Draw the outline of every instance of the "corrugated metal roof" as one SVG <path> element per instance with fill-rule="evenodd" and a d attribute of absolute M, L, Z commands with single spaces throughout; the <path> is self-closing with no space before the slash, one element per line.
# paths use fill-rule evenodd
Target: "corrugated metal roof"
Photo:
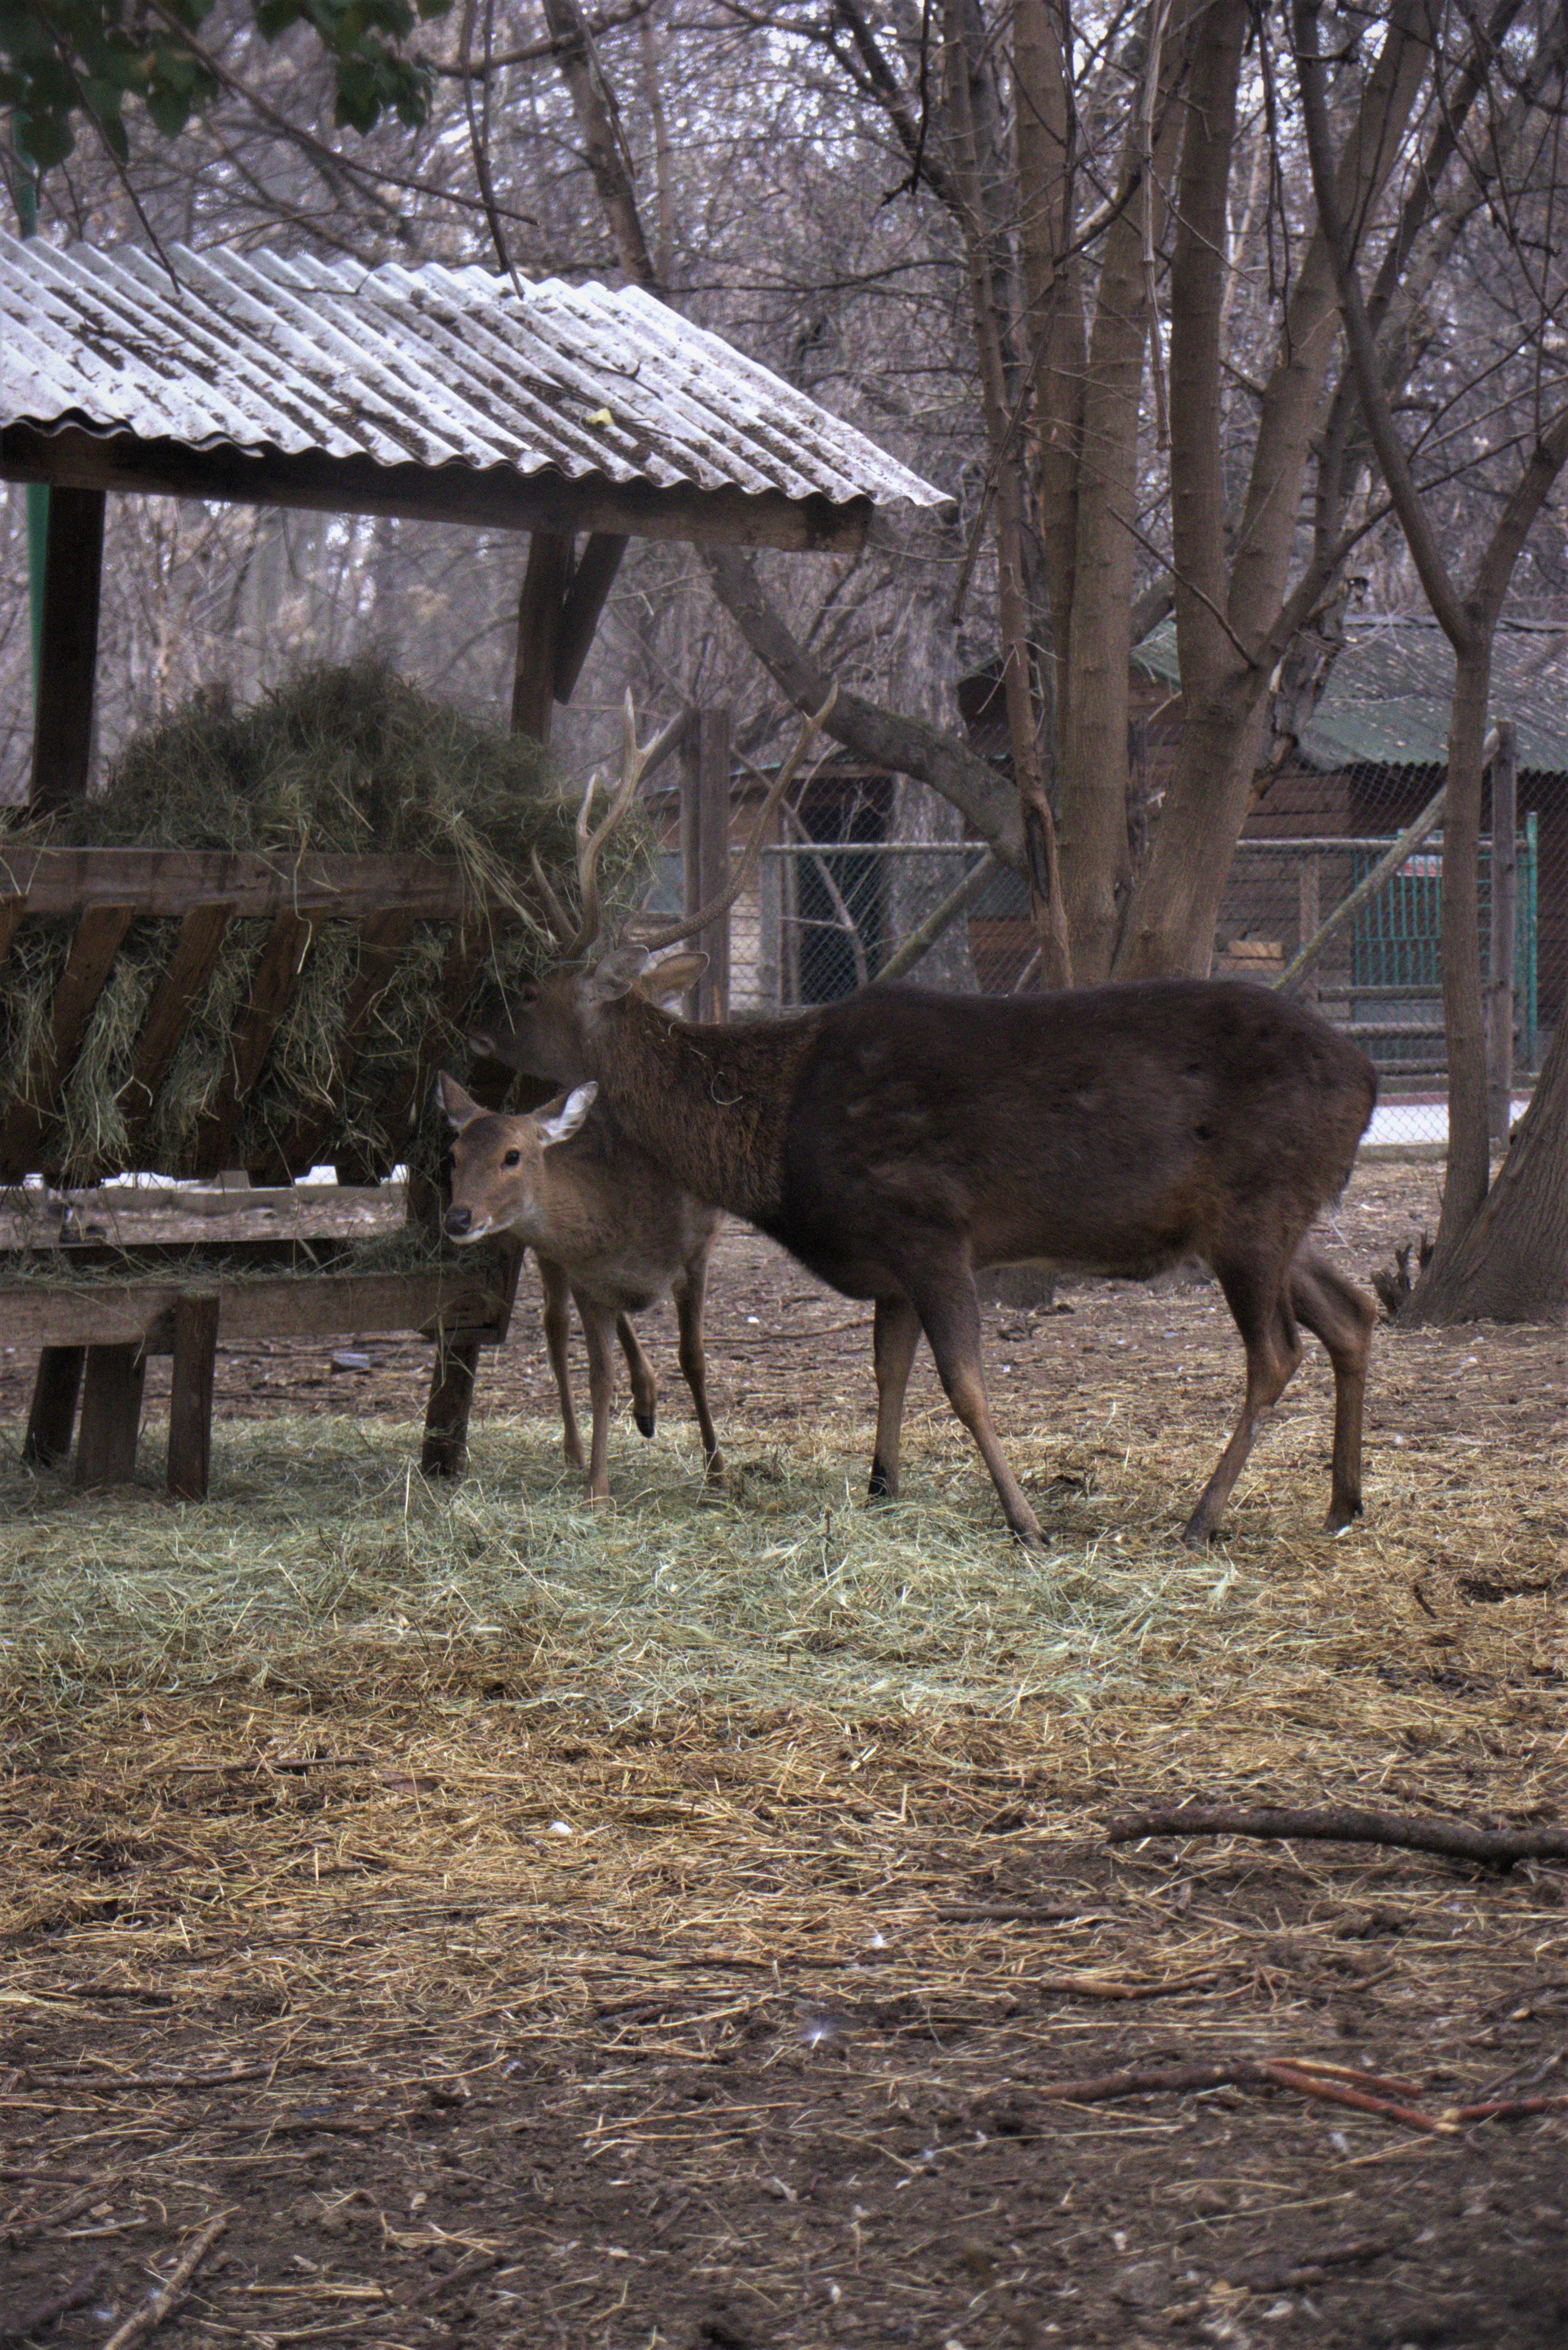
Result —
<path fill-rule="evenodd" d="M 0 423 L 63 424 L 191 445 L 369 457 L 380 463 L 498 465 L 655 485 L 934 506 L 945 495 L 772 372 L 639 289 L 525 283 L 521 301 L 510 280 L 474 267 L 366 267 L 297 255 L 168 247 L 179 289 L 156 256 L 136 250 L 57 249 L 0 234 Z"/>
<path fill-rule="evenodd" d="M 1356 765 L 1441 769 L 1445 765 L 1455 671 L 1453 650 L 1437 623 L 1420 615 L 1350 616 L 1345 643 L 1299 747 L 1305 762 L 1324 771 Z M 1568 629 L 1504 622 L 1494 638 L 1490 721 L 1511 720 L 1516 730 L 1516 760 L 1521 772 L 1568 773 Z M 1180 687 L 1174 624 L 1166 621 L 1135 650 L 1134 663 L 1169 685 Z"/>

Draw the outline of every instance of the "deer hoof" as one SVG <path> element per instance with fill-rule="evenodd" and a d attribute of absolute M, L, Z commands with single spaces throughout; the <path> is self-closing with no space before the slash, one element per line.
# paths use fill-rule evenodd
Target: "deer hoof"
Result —
<path fill-rule="evenodd" d="M 650 1410 L 645 1414 L 639 1411 L 634 1411 L 635 1422 L 641 1435 L 646 1439 L 653 1439 L 656 1428 L 656 1416 L 654 1411 Z"/>
<path fill-rule="evenodd" d="M 874 1458 L 870 1471 L 868 1486 L 868 1497 L 873 1500 L 896 1499 L 898 1492 L 898 1479 L 896 1471 L 889 1471 L 879 1459 Z"/>

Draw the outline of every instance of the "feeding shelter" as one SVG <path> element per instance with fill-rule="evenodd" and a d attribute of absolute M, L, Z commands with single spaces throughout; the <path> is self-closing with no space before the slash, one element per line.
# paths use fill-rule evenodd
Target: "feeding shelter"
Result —
<path fill-rule="evenodd" d="M 570 699 L 628 541 L 635 536 L 809 552 L 857 549 L 878 504 L 940 504 L 942 494 L 781 379 L 638 289 L 523 284 L 474 268 L 362 266 L 267 253 L 58 249 L 0 236 L 0 478 L 49 487 L 47 545 L 30 795 L 34 812 L 68 809 L 88 794 L 106 497 L 150 494 L 479 525 L 525 535 L 511 719 L 516 731 L 547 741 L 553 707 Z M 169 925 L 167 959 L 133 1049 L 136 1104 L 154 1103 L 230 930 L 249 923 L 258 940 L 234 1017 L 223 1079 L 192 1159 L 162 1172 L 202 1179 L 227 1167 L 303 971 L 327 934 L 349 925 L 356 948 L 343 1028 L 351 1059 L 417 926 L 441 925 L 447 939 L 429 1025 L 386 1079 L 374 1175 L 387 1172 L 429 1087 L 434 1049 L 476 984 L 492 933 L 518 912 L 428 854 L 278 855 L 169 847 L 41 847 L 0 853 L 0 959 L 40 924 L 69 931 L 56 992 L 0 1131 L 0 1183 L 35 1170 L 46 1110 L 64 1085 L 127 939 L 150 921 Z M 61 1248 L 70 1278 L 25 1281 L 0 1271 L 0 1334 L 42 1349 L 26 1449 L 41 1461 L 64 1457 L 82 1398 L 77 1474 L 83 1482 L 124 1477 L 133 1459 L 146 1356 L 172 1354 L 170 1490 L 204 1493 L 217 1336 L 421 1330 L 437 1348 L 422 1463 L 432 1473 L 461 1467 L 478 1351 L 504 1336 L 516 1280 L 517 1254 L 374 1274 L 337 1260 L 301 1279 L 275 1242 L 245 1248 L 194 1283 L 174 1260 L 127 1280 L 104 1248 Z M 334 1149 L 327 1121 L 272 1141 L 264 1180 L 296 1180 Z M 471 1090 L 498 1099 L 503 1072 L 471 1070 Z"/>

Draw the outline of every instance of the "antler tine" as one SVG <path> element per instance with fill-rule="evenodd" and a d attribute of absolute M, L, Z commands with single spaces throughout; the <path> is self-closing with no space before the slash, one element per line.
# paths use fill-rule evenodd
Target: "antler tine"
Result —
<path fill-rule="evenodd" d="M 838 693 L 836 682 L 821 708 L 806 720 L 798 741 L 767 794 L 748 846 L 726 889 L 706 906 L 680 921 L 649 929 L 638 924 L 634 932 L 637 941 L 651 953 L 691 937 L 727 910 L 748 884 L 759 857 L 766 827 L 784 791 L 794 777 L 834 707 Z"/>
<path fill-rule="evenodd" d="M 597 777 L 591 779 L 579 813 L 576 827 L 578 877 L 581 909 L 579 922 L 565 951 L 568 961 L 584 957 L 599 933 L 601 914 L 597 879 L 597 866 L 605 846 L 625 815 L 646 772 L 663 756 L 673 738 L 686 725 L 686 712 L 678 713 L 640 752 L 637 745 L 635 712 L 629 689 L 624 704 L 622 774 L 599 825 L 589 834 L 587 823 Z"/>
<path fill-rule="evenodd" d="M 545 911 L 547 924 L 558 945 L 564 946 L 572 939 L 576 926 L 566 912 L 546 875 L 536 846 L 531 846 L 529 854 L 535 887 Z"/>

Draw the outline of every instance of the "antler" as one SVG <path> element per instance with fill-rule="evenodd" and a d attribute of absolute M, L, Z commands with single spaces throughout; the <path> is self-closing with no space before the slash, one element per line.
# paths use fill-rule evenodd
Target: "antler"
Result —
<path fill-rule="evenodd" d="M 656 952 L 691 936 L 727 911 L 748 884 L 759 857 L 766 827 L 785 789 L 792 782 L 834 706 L 838 692 L 835 682 L 820 710 L 807 719 L 796 744 L 778 774 L 766 796 L 748 846 L 726 889 L 707 905 L 680 921 L 649 929 L 640 924 L 633 926 L 630 935 L 649 952 Z"/>
<path fill-rule="evenodd" d="M 596 772 L 587 786 L 575 827 L 581 913 L 577 923 L 572 926 L 535 864 L 548 917 L 562 945 L 565 961 L 574 962 L 586 957 L 600 931 L 601 912 L 597 879 L 597 867 L 606 843 L 622 819 L 646 774 L 661 762 L 686 724 L 686 713 L 678 713 L 642 750 L 638 749 L 634 706 L 628 689 L 623 711 L 622 773 L 601 822 L 590 834 L 589 813 L 601 776 Z"/>

